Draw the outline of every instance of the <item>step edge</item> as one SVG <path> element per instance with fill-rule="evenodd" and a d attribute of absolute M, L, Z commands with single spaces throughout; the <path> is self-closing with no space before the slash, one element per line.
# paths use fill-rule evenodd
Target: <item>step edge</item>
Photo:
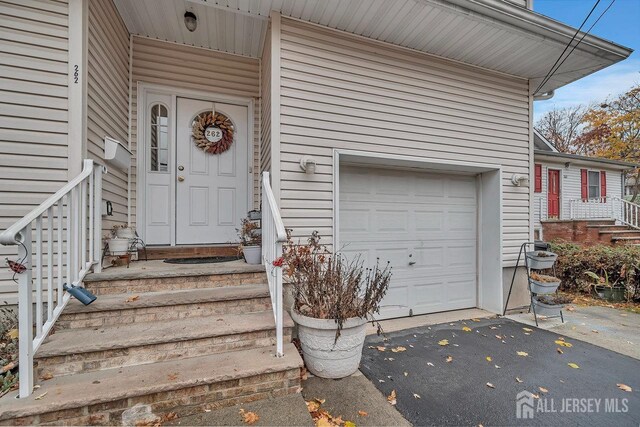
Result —
<path fill-rule="evenodd" d="M 126 271 L 115 273 L 106 271 L 99 273 L 90 273 L 85 277 L 83 281 L 89 283 L 117 281 L 120 280 L 137 280 L 160 279 L 173 279 L 181 277 L 221 276 L 237 274 L 244 274 L 263 273 L 266 271 L 264 265 L 260 264 L 256 265 L 247 264 L 241 268 L 231 267 L 217 271 L 196 270 L 192 271 L 164 271 L 160 273 L 146 272 L 126 272 Z"/>
<path fill-rule="evenodd" d="M 169 294 L 172 292 L 175 294 L 182 292 L 186 293 L 203 289 L 188 289 L 164 292 L 152 292 L 138 293 L 132 292 L 128 293 L 99 295 L 97 299 L 104 298 L 123 299 L 127 295 L 138 295 L 139 299 L 131 303 L 117 303 L 108 307 L 96 306 L 92 304 L 88 306 L 75 304 L 66 306 L 61 316 L 68 314 L 96 313 L 120 310 L 184 305 L 212 302 L 217 302 L 269 297 L 268 285 L 264 284 L 258 285 L 248 285 L 210 288 L 212 291 L 221 289 L 232 288 L 238 288 L 233 290 L 240 293 L 244 291 L 246 295 L 232 295 L 226 298 L 218 297 L 204 297 L 188 301 L 176 303 L 172 302 L 163 303 L 162 301 L 154 303 L 146 303 L 144 297 L 157 294 Z M 250 286 L 253 293 L 247 290 Z"/>
<path fill-rule="evenodd" d="M 168 383 L 152 385 L 145 384 L 144 386 L 122 390 L 113 386 L 109 392 L 105 392 L 101 395 L 95 397 L 95 392 L 87 395 L 92 397 L 86 399 L 77 399 L 69 401 L 60 400 L 56 402 L 44 402 L 40 400 L 31 407 L 12 410 L 10 404 L 8 409 L 0 411 L 0 421 L 4 420 L 22 418 L 67 409 L 72 409 L 157 393 L 168 392 L 200 385 L 211 384 L 277 372 L 288 371 L 301 368 L 304 364 L 295 346 L 290 343 L 285 343 L 285 355 L 291 355 L 286 364 L 262 365 L 258 368 L 246 369 L 242 371 L 224 371 L 230 373 L 222 373 L 206 378 L 197 378 L 178 380 Z M 195 357 L 204 360 L 213 356 L 219 356 L 223 354 L 238 353 L 250 350 L 240 350 L 231 352 Z M 158 369 L 158 364 L 169 363 L 174 363 L 175 361 L 169 362 L 158 362 L 145 365 L 134 365 Z M 19 392 L 15 391 L 2 398 L 8 400 L 14 398 Z M 35 391 L 28 399 L 34 399 L 39 393 Z M 122 370 L 127 368 L 111 368 L 112 371 Z M 90 376 L 92 372 L 77 375 L 75 376 L 85 375 Z M 275 346 L 265 347 L 265 349 L 275 349 Z M 285 359 L 273 357 L 274 361 Z M 55 383 L 51 386 L 55 390 Z"/>
<path fill-rule="evenodd" d="M 238 330 L 233 330 L 221 331 L 214 328 L 208 329 L 204 331 L 197 330 L 197 333 L 189 334 L 177 334 L 174 336 L 163 336 L 162 338 L 154 336 L 149 337 L 149 339 L 130 342 L 125 344 L 121 343 L 112 343 L 104 344 L 104 340 L 99 342 L 103 345 L 98 346 L 92 345 L 85 348 L 63 349 L 52 350 L 46 351 L 48 342 L 43 343 L 39 350 L 33 356 L 34 360 L 78 354 L 83 354 L 104 351 L 139 347 L 149 345 L 157 345 L 172 342 L 179 342 L 210 338 L 234 335 L 239 335 L 256 332 L 268 331 L 276 329 L 275 321 L 269 317 L 269 320 L 254 323 Z M 294 323 L 290 316 L 284 315 L 284 329 L 293 329 Z M 86 331 L 92 328 L 84 328 L 82 329 L 65 329 L 58 332 L 56 335 L 77 333 L 80 330 Z M 236 316 L 248 316 L 256 313 L 249 313 Z M 170 323 L 172 320 L 159 322 L 160 323 Z M 120 327 L 127 325 L 116 325 Z M 269 310 L 264 312 L 272 312 Z"/>

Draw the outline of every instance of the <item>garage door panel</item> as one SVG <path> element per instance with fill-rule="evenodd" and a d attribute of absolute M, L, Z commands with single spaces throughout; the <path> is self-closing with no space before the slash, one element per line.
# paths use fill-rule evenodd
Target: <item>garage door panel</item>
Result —
<path fill-rule="evenodd" d="M 372 266 L 379 258 L 382 265 L 389 260 L 393 268 L 390 287 L 384 299 L 380 318 L 387 318 L 409 315 L 409 309 L 418 314 L 471 307 L 476 305 L 477 186 L 476 177 L 381 169 L 345 167 L 340 174 L 340 245 L 346 245 L 344 252 L 350 258 L 362 253 L 362 259 Z"/>

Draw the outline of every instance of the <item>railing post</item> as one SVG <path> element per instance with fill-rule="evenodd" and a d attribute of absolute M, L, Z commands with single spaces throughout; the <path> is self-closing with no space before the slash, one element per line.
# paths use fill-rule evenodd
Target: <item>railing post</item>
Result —
<path fill-rule="evenodd" d="M 29 224 L 22 230 L 22 243 L 18 247 L 18 260 L 27 268 L 24 272 L 17 275 L 18 276 L 19 344 L 19 394 L 20 398 L 28 397 L 32 392 L 34 383 L 33 372 L 33 307 L 32 284 L 32 236 L 31 225 Z"/>
<path fill-rule="evenodd" d="M 94 196 L 93 207 L 93 215 L 94 219 L 93 224 L 94 229 L 90 232 L 93 232 L 93 243 L 94 247 L 93 249 L 94 259 L 90 260 L 95 263 L 93 271 L 97 273 L 101 273 L 102 251 L 102 210 L 101 212 L 102 204 L 102 173 L 103 171 L 102 166 L 98 166 L 93 169 L 94 177 L 93 181 L 94 185 L 93 198 Z"/>
<path fill-rule="evenodd" d="M 283 350 L 283 310 L 284 300 L 282 274 L 282 267 L 275 267 L 276 290 L 275 292 L 277 301 L 276 304 L 276 329 L 277 351 L 277 357 L 281 357 L 284 355 Z M 277 259 L 282 256 L 282 243 L 276 241 L 274 259 Z"/>

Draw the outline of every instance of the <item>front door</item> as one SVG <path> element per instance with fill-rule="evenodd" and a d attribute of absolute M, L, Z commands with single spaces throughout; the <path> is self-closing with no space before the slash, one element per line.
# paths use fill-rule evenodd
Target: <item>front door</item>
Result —
<path fill-rule="evenodd" d="M 204 244 L 236 242 L 237 238 L 236 228 L 239 228 L 241 219 L 248 212 L 248 160 L 247 107 L 183 98 L 177 98 L 176 148 L 176 244 Z M 207 114 L 213 111 L 227 115 L 233 124 L 235 132 L 233 142 L 228 150 L 218 154 L 208 153 L 197 146 L 192 135 L 194 120 L 202 114 Z"/>
<path fill-rule="evenodd" d="M 547 207 L 548 205 L 548 218 L 559 218 L 560 212 L 560 171 L 558 170 L 548 169 L 548 182 L 547 186 L 548 200 Z"/>

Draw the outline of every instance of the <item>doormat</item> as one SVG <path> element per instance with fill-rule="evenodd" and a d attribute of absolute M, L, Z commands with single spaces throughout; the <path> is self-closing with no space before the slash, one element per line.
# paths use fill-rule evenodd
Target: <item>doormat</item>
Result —
<path fill-rule="evenodd" d="M 185 258 L 171 258 L 163 260 L 165 263 L 178 264 L 197 264 L 216 263 L 227 262 L 236 260 L 241 259 L 236 256 L 214 256 L 212 257 L 207 257 Z"/>

